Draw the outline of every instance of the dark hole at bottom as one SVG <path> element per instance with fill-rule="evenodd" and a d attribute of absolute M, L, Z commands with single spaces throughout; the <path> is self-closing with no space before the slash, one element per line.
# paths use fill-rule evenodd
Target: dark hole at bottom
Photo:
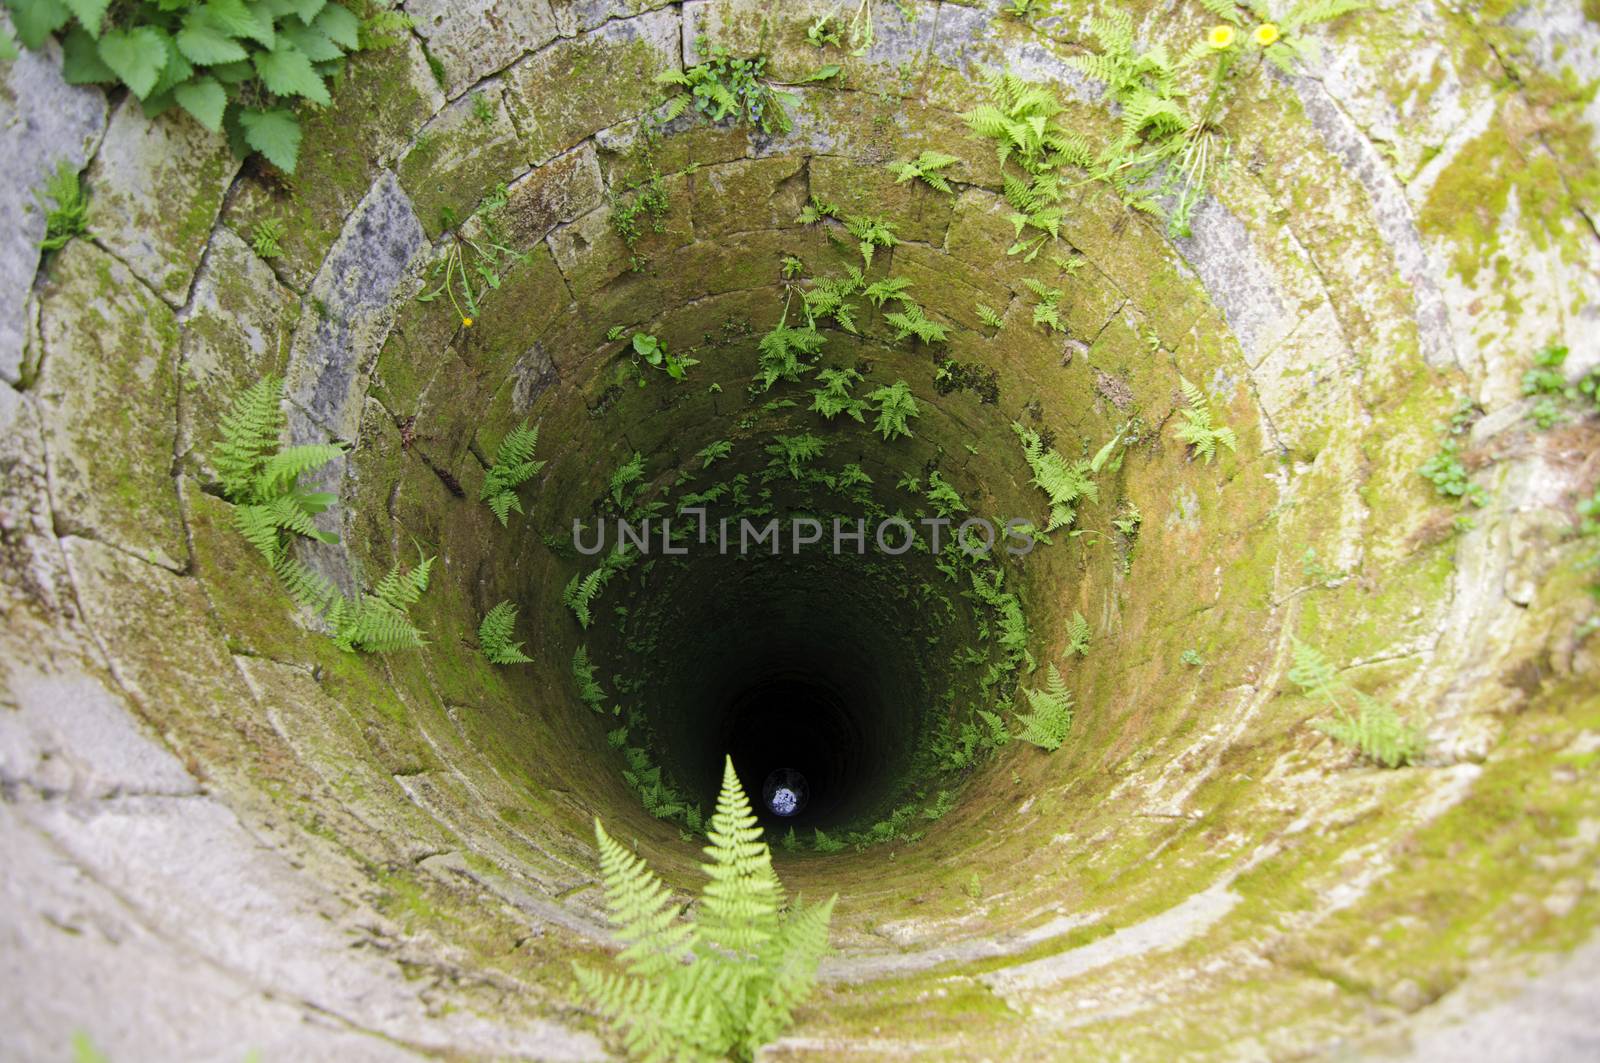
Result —
<path fill-rule="evenodd" d="M 738 775 L 764 827 L 770 831 L 829 825 L 869 781 L 862 778 L 864 736 L 843 695 L 815 676 L 791 673 L 771 676 L 737 694 L 723 715 L 723 746 L 732 757 Z M 793 815 L 779 815 L 767 802 L 766 785 L 774 773 L 787 770 L 803 777 L 806 790 L 803 802 Z"/>

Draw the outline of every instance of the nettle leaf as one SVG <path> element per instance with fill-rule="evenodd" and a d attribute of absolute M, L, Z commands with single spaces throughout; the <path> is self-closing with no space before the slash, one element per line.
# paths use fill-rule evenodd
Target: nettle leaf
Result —
<path fill-rule="evenodd" d="M 314 63 L 322 63 L 340 60 L 344 57 L 344 50 L 323 31 L 313 26 L 296 26 L 291 23 L 280 30 L 281 35 L 285 37 Z"/>
<path fill-rule="evenodd" d="M 348 10 L 337 4 L 329 4 L 320 11 L 313 25 L 348 52 L 357 50 L 359 46 L 360 20 Z"/>
<path fill-rule="evenodd" d="M 187 82 L 194 74 L 194 68 L 182 54 L 171 36 L 163 33 L 164 46 L 167 56 L 161 75 L 151 92 L 151 98 L 164 95 L 168 96 L 167 106 L 171 106 L 170 94 L 177 85 Z M 148 113 L 150 100 L 146 100 Z"/>
<path fill-rule="evenodd" d="M 203 126 L 214 133 L 221 131 L 223 115 L 228 102 L 226 90 L 212 77 L 203 77 L 174 88 L 174 97 L 177 103 Z"/>
<path fill-rule="evenodd" d="M 104 62 L 138 98 L 143 99 L 152 93 L 168 61 L 167 39 L 165 34 L 155 28 L 146 26 L 126 31 L 107 31 L 98 44 L 98 55 Z"/>
<path fill-rule="evenodd" d="M 299 17 L 300 21 L 306 25 L 310 25 L 326 5 L 326 0 L 282 0 L 281 6 L 291 11 Z"/>
<path fill-rule="evenodd" d="M 7 4 L 19 40 L 30 49 L 37 49 L 43 46 L 48 37 L 67 23 L 73 13 L 59 0 L 29 0 L 29 2 Z"/>
<path fill-rule="evenodd" d="M 302 96 L 324 106 L 331 105 L 331 98 L 321 76 L 317 74 L 307 56 L 285 40 L 281 40 L 271 52 L 259 52 L 253 56 L 253 62 L 265 86 L 272 92 L 280 96 Z"/>
<path fill-rule="evenodd" d="M 104 16 L 110 4 L 110 0 L 63 0 L 64 5 L 69 8 L 78 21 L 91 36 L 99 37 Z"/>
<path fill-rule="evenodd" d="M 202 9 L 185 16 L 182 30 L 177 34 L 176 41 L 179 50 L 191 61 L 206 65 L 230 63 L 249 58 L 247 50 L 233 38 L 225 25 Z"/>
<path fill-rule="evenodd" d="M 296 167 L 302 132 L 292 111 L 282 108 L 265 111 L 257 110 L 243 110 L 239 118 L 247 145 L 259 152 L 271 163 L 287 173 L 292 173 Z"/>
<path fill-rule="evenodd" d="M 69 84 L 100 84 L 115 83 L 119 78 L 100 58 L 96 41 L 80 27 L 73 27 L 62 41 L 63 53 L 63 77 Z"/>
<path fill-rule="evenodd" d="M 235 37 L 244 37 L 255 41 L 269 49 L 275 45 L 276 39 L 272 16 L 264 5 L 247 6 L 242 0 L 209 0 L 206 6 L 207 16 Z"/>

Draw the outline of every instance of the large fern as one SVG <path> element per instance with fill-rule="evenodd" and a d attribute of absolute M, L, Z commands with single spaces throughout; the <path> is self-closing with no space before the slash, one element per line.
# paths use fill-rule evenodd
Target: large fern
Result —
<path fill-rule="evenodd" d="M 1054 751 L 1062 745 L 1070 731 L 1073 715 L 1073 698 L 1056 666 L 1052 663 L 1048 669 L 1047 683 L 1044 690 L 1029 688 L 1024 691 L 1032 711 L 1018 716 L 1023 728 L 1017 737 L 1048 751 Z"/>
<path fill-rule="evenodd" d="M 278 441 L 284 426 L 281 404 L 283 381 L 270 375 L 238 395 L 219 423 L 220 440 L 210 454 L 225 496 L 235 505 L 234 525 L 244 538 L 264 556 L 291 599 L 327 623 L 334 642 L 344 649 L 379 653 L 422 647 L 425 639 L 409 617 L 409 609 L 427 588 L 433 558 L 422 557 L 418 565 L 403 575 L 397 564 L 370 592 L 349 600 L 329 581 L 292 556 L 289 546 L 299 536 L 333 544 L 338 535 L 319 530 L 312 519 L 334 503 L 335 495 L 302 489 L 298 479 L 344 453 L 339 444 L 313 444 L 282 448 Z"/>
<path fill-rule="evenodd" d="M 730 761 L 726 759 L 722 788 L 709 827 L 704 870 L 709 878 L 692 919 L 683 920 L 680 905 L 642 861 L 595 824 L 608 912 L 625 947 L 617 959 L 625 971 L 601 973 L 574 963 L 580 993 L 619 1028 L 629 1054 L 645 1060 L 724 1058 L 747 1060 L 790 1025 L 793 1010 L 813 988 L 817 966 L 827 947 L 828 928 L 835 899 L 783 914 L 784 900 L 766 843 Z"/>
<path fill-rule="evenodd" d="M 508 600 L 496 604 L 484 617 L 478 630 L 480 650 L 491 663 L 502 665 L 531 662 L 533 659 L 522 652 L 522 643 L 513 641 L 514 628 L 518 607 Z"/>
<path fill-rule="evenodd" d="M 501 442 L 493 462 L 487 471 L 480 492 L 480 501 L 487 503 L 502 526 L 507 525 L 510 511 L 525 512 L 515 490 L 533 477 L 545 466 L 546 461 L 534 461 L 533 457 L 538 441 L 538 426 L 530 428 L 525 420 L 505 436 Z"/>

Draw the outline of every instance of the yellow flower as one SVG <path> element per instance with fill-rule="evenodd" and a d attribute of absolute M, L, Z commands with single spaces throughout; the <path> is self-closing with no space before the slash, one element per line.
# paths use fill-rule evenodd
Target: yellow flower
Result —
<path fill-rule="evenodd" d="M 1216 25 L 1209 30 L 1207 36 L 1207 42 L 1212 49 L 1220 51 L 1228 49 L 1233 45 L 1236 33 L 1233 27 L 1226 25 Z"/>
<path fill-rule="evenodd" d="M 1257 26 L 1252 35 L 1253 42 L 1259 47 L 1266 48 L 1277 42 L 1280 38 L 1280 30 L 1276 24 L 1268 22 Z"/>
<path fill-rule="evenodd" d="M 462 327 L 467 328 L 471 328 L 474 322 L 472 318 L 468 317 L 462 317 Z"/>

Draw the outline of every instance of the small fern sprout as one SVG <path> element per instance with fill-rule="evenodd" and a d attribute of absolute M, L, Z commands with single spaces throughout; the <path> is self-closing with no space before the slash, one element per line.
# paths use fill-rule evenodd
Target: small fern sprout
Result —
<path fill-rule="evenodd" d="M 1180 378 L 1181 389 L 1187 407 L 1181 411 L 1182 421 L 1177 427 L 1176 434 L 1181 441 L 1194 448 L 1196 455 L 1203 456 L 1208 465 L 1215 456 L 1220 445 L 1235 453 L 1237 449 L 1237 439 L 1231 428 L 1213 425 L 1209 402 L 1202 391 L 1186 378 Z"/>
<path fill-rule="evenodd" d="M 1362 757 L 1379 766 L 1390 769 L 1415 763 L 1424 753 L 1425 739 L 1422 730 L 1402 719 L 1392 706 L 1349 687 L 1325 656 L 1316 648 L 1297 639 L 1294 643 L 1293 662 L 1287 676 L 1307 696 L 1325 701 L 1334 711 L 1334 718 L 1314 721 L 1312 727 L 1341 743 L 1355 748 Z M 1347 708 L 1346 699 L 1355 701 L 1354 714 Z"/>
<path fill-rule="evenodd" d="M 889 168 L 895 175 L 897 184 L 915 180 L 920 180 L 935 190 L 943 193 L 954 194 L 954 190 L 941 171 L 959 161 L 956 157 L 935 151 L 925 150 L 914 160 L 894 164 Z"/>
<path fill-rule="evenodd" d="M 507 527 L 509 514 L 513 511 L 524 513 L 517 489 L 541 471 L 547 462 L 532 460 L 538 441 L 538 426 L 531 427 L 524 421 L 502 439 L 493 462 L 487 471 L 480 492 L 480 500 L 486 503 L 502 525 Z"/>
<path fill-rule="evenodd" d="M 45 208 L 46 220 L 45 236 L 39 246 L 44 251 L 59 250 L 75 237 L 88 235 L 87 210 L 88 199 L 83 192 L 78 172 L 66 160 L 59 163 L 55 172 L 45 182 L 42 196 L 36 193 L 42 206 L 44 197 L 48 197 L 54 205 Z"/>
<path fill-rule="evenodd" d="M 1067 632 L 1068 644 L 1066 651 L 1068 655 L 1086 656 L 1092 639 L 1092 628 L 1080 612 L 1075 611 L 1069 623 Z"/>
<path fill-rule="evenodd" d="M 867 395 L 867 401 L 873 404 L 877 418 L 875 428 L 885 441 L 892 441 L 901 436 L 913 436 L 908 424 L 909 419 L 920 416 L 918 405 L 905 380 L 897 380 L 891 385 L 880 387 Z"/>
<path fill-rule="evenodd" d="M 1099 501 L 1098 486 L 1091 477 L 1093 464 L 1088 460 L 1069 462 L 1056 450 L 1045 447 L 1039 433 L 1017 422 L 1012 425 L 1023 445 L 1025 458 L 1034 475 L 1032 482 L 1047 496 L 1050 506 L 1050 520 L 1044 532 L 1071 525 L 1076 518 L 1076 505 L 1080 500 Z"/>
<path fill-rule="evenodd" d="M 522 652 L 522 643 L 513 641 L 514 626 L 518 609 L 515 604 L 508 600 L 497 604 L 484 616 L 478 631 L 480 648 L 486 658 L 493 664 L 504 665 L 530 662 L 534 659 Z"/>
<path fill-rule="evenodd" d="M 1052 663 L 1048 669 L 1047 684 L 1043 690 L 1029 688 L 1024 691 L 1032 711 L 1018 716 L 1023 728 L 1017 737 L 1047 751 L 1054 751 L 1063 744 L 1070 731 L 1073 715 L 1073 698 L 1056 666 Z"/>

